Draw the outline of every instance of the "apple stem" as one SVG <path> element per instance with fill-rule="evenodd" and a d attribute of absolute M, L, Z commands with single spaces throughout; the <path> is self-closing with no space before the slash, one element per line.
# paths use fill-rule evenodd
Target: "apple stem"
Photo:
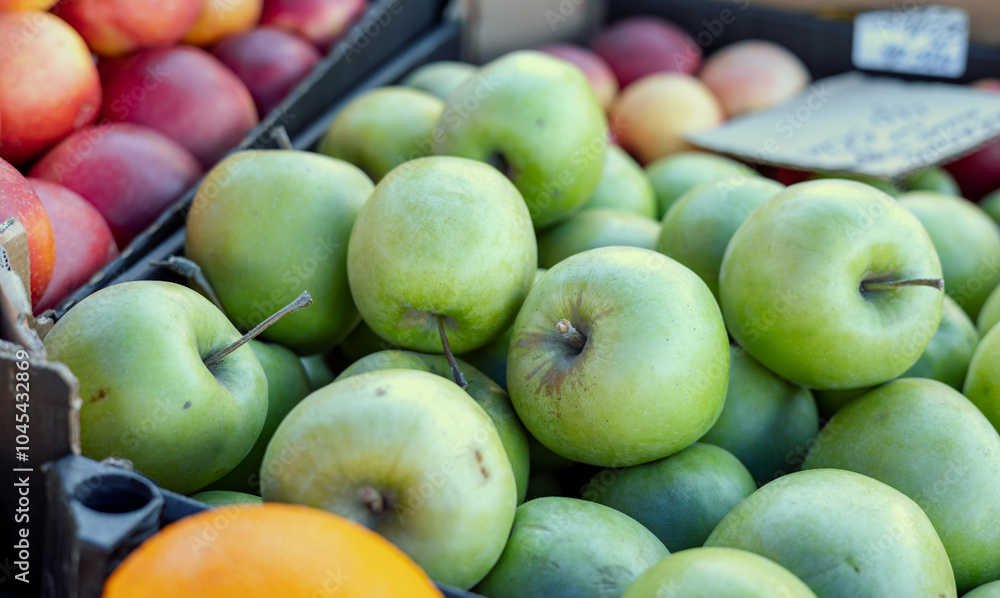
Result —
<path fill-rule="evenodd" d="M 312 300 L 308 291 L 304 291 L 301 295 L 289 304 L 270 316 L 234 342 L 206 357 L 203 361 L 206 367 L 210 368 L 218 364 L 230 354 L 234 351 L 260 334 L 270 326 L 285 316 L 295 311 L 305 308 L 312 304 Z"/>
<path fill-rule="evenodd" d="M 438 315 L 438 327 L 444 352 L 450 367 L 454 380 L 463 390 L 467 390 L 468 384 L 458 365 L 450 347 L 445 330 L 444 315 Z"/>
<path fill-rule="evenodd" d="M 294 148 L 286 129 L 283 125 L 280 125 L 272 130 L 271 134 L 273 139 L 276 141 L 280 149 L 285 150 L 293 150 Z"/>
<path fill-rule="evenodd" d="M 585 347 L 586 341 L 584 338 L 566 318 L 560 320 L 555 324 L 556 331 L 562 335 L 564 339 L 579 348 Z"/>
<path fill-rule="evenodd" d="M 384 511 L 385 506 L 382 494 L 376 489 L 366 484 L 358 489 L 357 494 L 363 506 L 375 515 L 381 515 Z"/>
<path fill-rule="evenodd" d="M 935 288 L 942 291 L 944 287 L 944 279 L 936 279 L 921 278 L 895 281 L 877 281 L 863 280 L 860 285 L 861 292 L 882 291 L 894 291 L 907 286 L 923 286 Z"/>
<path fill-rule="evenodd" d="M 181 256 L 171 255 L 164 261 L 150 261 L 149 265 L 165 268 L 177 274 L 193 280 L 194 283 L 201 288 L 204 293 L 220 311 L 224 311 L 220 300 L 212 288 L 199 265 L 191 260 Z"/>

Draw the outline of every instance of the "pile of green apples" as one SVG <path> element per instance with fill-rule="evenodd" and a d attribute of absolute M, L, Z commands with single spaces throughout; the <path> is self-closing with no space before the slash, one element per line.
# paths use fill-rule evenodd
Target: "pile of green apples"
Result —
<path fill-rule="evenodd" d="M 726 157 L 677 151 L 643 166 L 608 140 L 607 118 L 583 72 L 568 62 L 540 52 L 520 50 L 479 68 L 453 63 L 428 64 L 397 85 L 360 95 L 341 112 L 314 153 L 288 150 L 241 151 L 218 164 L 204 180 L 188 215 L 185 255 L 202 269 L 190 287 L 156 280 L 112 285 L 77 304 L 44 339 L 50 358 L 67 363 L 80 380 L 82 452 L 94 458 L 121 457 L 164 487 L 212 502 L 261 500 L 306 504 L 350 518 L 392 540 L 436 581 L 491 597 L 715 597 L 1000 596 L 1000 325 L 1000 228 L 980 207 L 939 189 L 892 196 L 864 182 L 823 177 L 785 187 Z M 948 182 L 942 170 L 927 179 Z"/>

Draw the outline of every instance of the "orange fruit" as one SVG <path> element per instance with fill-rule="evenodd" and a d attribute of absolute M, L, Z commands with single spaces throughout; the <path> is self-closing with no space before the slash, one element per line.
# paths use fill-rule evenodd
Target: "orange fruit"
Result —
<path fill-rule="evenodd" d="M 274 598 L 351 598 L 442 597 L 426 574 L 400 550 L 379 535 L 351 521 L 324 511 L 303 506 L 274 503 L 232 505 L 192 515 L 168 526 L 134 550 L 111 575 L 104 588 L 103 598 Z"/>

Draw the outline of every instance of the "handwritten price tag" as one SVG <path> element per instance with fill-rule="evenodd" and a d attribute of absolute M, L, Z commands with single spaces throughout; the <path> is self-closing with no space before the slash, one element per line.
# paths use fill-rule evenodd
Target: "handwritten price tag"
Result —
<path fill-rule="evenodd" d="M 961 9 L 939 6 L 932 6 L 918 9 L 875 11 L 860 14 L 855 18 L 852 57 L 854 66 L 861 69 L 941 77 L 956 78 L 962 76 L 966 70 L 969 36 L 969 19 L 967 13 Z"/>

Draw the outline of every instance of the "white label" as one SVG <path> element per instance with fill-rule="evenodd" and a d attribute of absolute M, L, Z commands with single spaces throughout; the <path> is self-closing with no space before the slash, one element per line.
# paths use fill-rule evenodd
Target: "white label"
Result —
<path fill-rule="evenodd" d="M 877 11 L 858 14 L 854 21 L 854 30 L 852 60 L 855 67 L 860 69 L 941 77 L 956 78 L 962 76 L 966 69 L 969 38 L 969 17 L 963 9 L 939 6 L 932 6 L 923 8 Z"/>

